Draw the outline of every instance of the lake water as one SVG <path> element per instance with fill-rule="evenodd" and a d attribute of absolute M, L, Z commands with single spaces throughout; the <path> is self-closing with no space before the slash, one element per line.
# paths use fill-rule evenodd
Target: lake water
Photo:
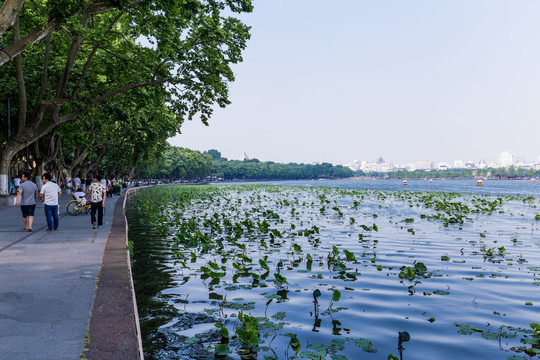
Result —
<path fill-rule="evenodd" d="M 325 180 L 321 181 L 317 180 L 287 181 L 254 182 L 250 184 L 258 184 L 288 186 L 331 187 L 351 189 L 383 190 L 396 191 L 406 190 L 409 191 L 436 191 L 466 193 L 493 195 L 505 195 L 540 196 L 540 181 L 533 183 L 527 180 L 485 180 L 483 186 L 476 186 L 476 180 L 444 180 L 434 179 L 432 183 L 426 180 L 407 180 L 407 185 L 403 186 L 403 180 Z M 246 184 L 244 183 L 215 183 L 218 184 Z"/>
<path fill-rule="evenodd" d="M 128 205 L 129 238 L 134 244 L 134 278 L 147 359 L 212 359 L 216 348 L 231 350 L 230 358 L 286 359 L 294 356 L 291 338 L 299 339 L 298 357 L 321 359 L 387 359 L 390 354 L 399 358 L 398 332 L 406 332 L 411 336 L 401 349 L 403 359 L 528 359 L 540 345 L 529 324 L 540 322 L 540 250 L 538 184 L 521 181 L 487 181 L 484 187 L 476 187 L 474 181 L 409 181 L 406 187 L 399 181 L 344 181 L 276 182 L 277 186 L 251 184 L 238 186 L 160 187 L 140 191 Z M 237 317 L 247 313 L 257 319 L 258 346 L 244 345 L 232 335 L 246 328 Z M 229 330 L 229 344 L 215 326 L 217 321 Z"/>

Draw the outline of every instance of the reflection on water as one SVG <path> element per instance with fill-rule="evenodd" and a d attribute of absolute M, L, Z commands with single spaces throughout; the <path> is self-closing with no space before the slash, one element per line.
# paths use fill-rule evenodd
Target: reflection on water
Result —
<path fill-rule="evenodd" d="M 219 330 L 209 324 L 220 321 L 231 336 L 229 357 L 238 358 L 237 352 L 242 346 L 233 336 L 239 325 L 238 314 L 242 312 L 258 318 L 258 358 L 275 355 L 277 359 L 291 356 L 291 335 L 299 340 L 301 356 L 313 356 L 384 359 L 391 355 L 411 359 L 430 358 L 437 353 L 437 359 L 506 359 L 512 355 L 523 356 L 536 340 L 530 332 L 530 322 L 539 322 L 536 302 L 540 276 L 539 223 L 534 218 L 540 204 L 536 198 L 488 197 L 481 195 L 426 196 L 413 192 L 356 191 L 339 189 L 272 187 L 228 187 L 200 188 L 198 197 L 180 209 L 175 194 L 155 208 L 152 198 L 166 198 L 164 189 L 152 189 L 132 202 L 127 210 L 130 241 L 134 242 L 134 278 L 147 359 L 212 358 L 217 345 L 225 342 Z"/>

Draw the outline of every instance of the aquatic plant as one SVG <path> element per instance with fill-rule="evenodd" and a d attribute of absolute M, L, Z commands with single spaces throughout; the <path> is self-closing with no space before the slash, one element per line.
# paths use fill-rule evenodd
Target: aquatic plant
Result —
<path fill-rule="evenodd" d="M 136 272 L 145 262 L 136 256 L 149 251 L 149 262 L 166 280 L 156 286 L 157 276 L 135 277 L 136 286 L 149 285 L 138 297 L 144 304 L 140 308 L 147 313 L 141 317 L 144 330 L 155 326 L 158 338 L 175 331 L 181 333 L 169 316 L 178 313 L 203 312 L 217 323 L 214 338 L 192 336 L 194 344 L 202 344 L 217 357 L 232 353 L 269 359 L 277 358 L 276 349 L 286 349 L 291 357 L 345 359 L 345 353 L 355 346 L 367 352 L 377 352 L 373 344 L 390 352 L 391 348 L 379 338 L 372 340 L 366 338 L 362 327 L 351 326 L 351 322 L 366 321 L 367 326 L 374 327 L 364 305 L 379 306 L 371 297 L 379 291 L 378 282 L 398 301 L 403 296 L 423 294 L 405 301 L 414 305 L 416 297 L 433 304 L 428 316 L 416 315 L 427 325 L 435 324 L 444 332 L 445 320 L 438 309 L 441 301 L 463 301 L 462 289 L 483 281 L 504 281 L 511 271 L 510 279 L 528 277 L 521 283 L 531 286 L 540 286 L 539 269 L 522 265 L 537 258 L 536 225 L 530 226 L 531 212 L 537 204 L 536 199 L 478 196 L 450 193 L 427 193 L 263 186 L 159 187 L 141 191 L 132 198 L 131 203 L 138 226 L 146 226 L 140 241 L 133 240 Z M 301 311 L 290 311 L 289 304 L 307 304 L 305 315 L 311 322 L 298 332 L 293 325 L 303 321 Z M 511 331 L 488 328 L 482 331 L 484 340 L 506 338 Z M 527 346 L 512 346 L 509 351 L 523 355 L 535 337 L 530 329 Z M 501 230 L 488 224 L 504 220 L 513 220 L 512 226 Z M 536 309 L 531 298 L 519 302 L 523 308 Z M 321 342 L 313 342 L 309 332 L 321 335 Z M 449 285 L 436 284 L 432 277 L 443 278 Z M 160 238 L 160 245 L 151 245 L 147 238 Z M 319 314 L 321 303 L 328 307 Z M 154 288 L 166 293 L 153 294 Z"/>

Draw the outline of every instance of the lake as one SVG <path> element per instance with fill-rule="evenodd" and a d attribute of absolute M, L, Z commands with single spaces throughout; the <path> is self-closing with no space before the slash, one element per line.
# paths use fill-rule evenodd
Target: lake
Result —
<path fill-rule="evenodd" d="M 133 273 L 147 359 L 176 359 L 237 358 L 283 359 L 296 357 L 312 359 L 387 359 L 390 355 L 407 359 L 529 359 L 540 346 L 540 328 L 535 331 L 534 324 L 540 322 L 538 292 L 540 284 L 540 214 L 537 184 L 523 181 L 487 181 L 484 187 L 476 187 L 474 181 L 409 181 L 406 187 L 399 181 L 344 181 L 301 181 L 240 185 L 156 187 L 138 192 L 128 203 L 129 239 L 133 244 Z"/>
<path fill-rule="evenodd" d="M 540 194 L 540 182 L 532 183 L 527 180 L 485 180 L 483 186 L 476 186 L 476 180 L 447 180 L 433 179 L 432 183 L 426 180 L 407 180 L 407 185 L 403 186 L 403 180 L 318 180 L 284 181 L 253 182 L 249 184 L 258 184 L 288 186 L 329 187 L 334 187 L 350 189 L 384 190 L 395 191 L 407 190 L 408 191 L 436 191 L 466 193 L 493 195 L 511 195 L 534 196 L 538 197 Z M 246 184 L 244 183 L 215 183 L 218 184 Z"/>

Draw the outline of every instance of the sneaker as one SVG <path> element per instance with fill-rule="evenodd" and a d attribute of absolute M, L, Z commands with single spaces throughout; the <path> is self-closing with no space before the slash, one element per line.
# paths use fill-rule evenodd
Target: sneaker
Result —
<path fill-rule="evenodd" d="M 101 227 L 103 226 L 98 226 L 99 229 L 103 228 Z"/>
<path fill-rule="evenodd" d="M 97 228 L 97 224 L 95 221 L 92 226 L 93 229 L 96 229 Z"/>

